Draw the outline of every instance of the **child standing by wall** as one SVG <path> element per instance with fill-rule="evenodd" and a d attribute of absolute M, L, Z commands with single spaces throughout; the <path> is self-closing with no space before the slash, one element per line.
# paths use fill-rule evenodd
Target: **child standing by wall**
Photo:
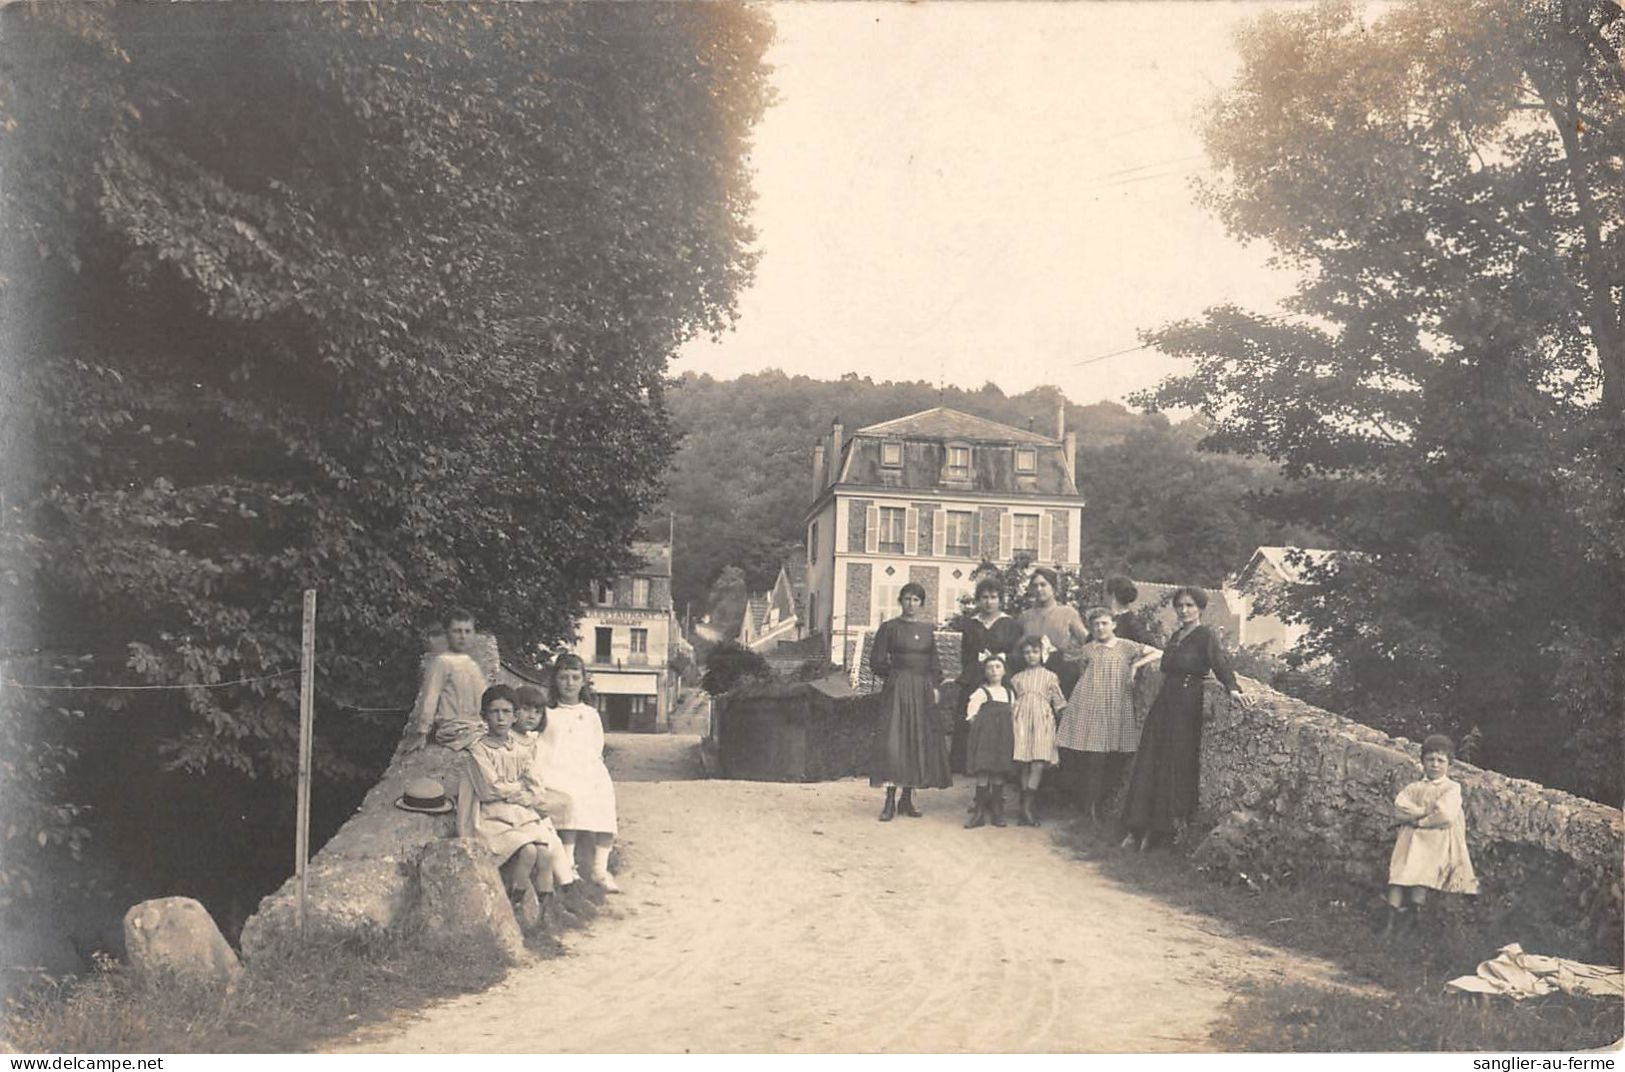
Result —
<path fill-rule="evenodd" d="M 1468 854 L 1461 787 L 1447 776 L 1455 748 L 1450 737 L 1435 733 L 1422 742 L 1423 779 L 1406 785 L 1395 798 L 1394 812 L 1401 825 L 1390 862 L 1387 896 L 1388 909 L 1383 932 L 1385 938 L 1398 927 L 1412 928 L 1425 904 L 1428 889 L 1476 895 L 1479 886 Z"/>
<path fill-rule="evenodd" d="M 1045 666 L 1043 640 L 1037 636 L 1027 636 L 1020 645 L 1020 656 L 1024 666 L 1012 679 L 1011 685 L 1016 697 L 1013 712 L 1013 757 L 1018 773 L 1019 807 L 1018 825 L 1039 827 L 1035 801 L 1045 767 L 1059 762 L 1056 740 L 1056 715 L 1067 703 L 1057 675 Z"/>
<path fill-rule="evenodd" d="M 607 865 L 617 829 L 616 801 L 612 782 L 603 757 L 605 742 L 601 718 L 596 708 L 585 701 L 587 682 L 585 665 L 580 657 L 567 652 L 559 656 L 554 664 L 546 723 L 537 746 L 536 764 L 545 785 L 568 794 L 570 801 L 567 813 L 556 820 L 563 842 L 573 858 L 578 837 L 586 833 L 595 847 L 590 879 L 609 892 L 621 892 Z"/>
<path fill-rule="evenodd" d="M 966 770 L 977 778 L 973 814 L 963 825 L 968 829 L 981 827 L 989 821 L 996 827 L 1004 827 L 1003 808 L 1003 786 L 1005 778 L 1014 773 L 1014 742 L 1012 716 L 1012 694 L 1004 682 L 1006 657 L 1001 653 L 989 653 L 981 663 L 982 684 L 974 689 L 967 699 L 966 720 L 969 726 L 966 749 Z"/>
<path fill-rule="evenodd" d="M 1161 652 L 1154 647 L 1115 636 L 1115 616 L 1104 606 L 1089 607 L 1084 616 L 1092 639 L 1084 646 L 1081 672 L 1060 722 L 1056 738 L 1059 749 L 1078 753 L 1081 769 L 1080 803 L 1090 820 L 1097 823 L 1110 795 L 1138 746 L 1140 727 L 1133 708 L 1134 677 L 1140 668 L 1160 658 Z"/>

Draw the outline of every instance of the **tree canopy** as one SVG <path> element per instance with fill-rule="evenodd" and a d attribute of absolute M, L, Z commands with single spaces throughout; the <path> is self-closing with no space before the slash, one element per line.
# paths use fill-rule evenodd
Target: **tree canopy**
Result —
<path fill-rule="evenodd" d="M 292 770 L 296 675 L 258 680 L 298 664 L 300 590 L 319 591 L 320 770 L 354 770 L 332 745 L 358 724 L 342 705 L 381 706 L 409 699 L 422 632 L 439 607 L 463 602 L 515 653 L 568 635 L 588 584 L 621 568 L 674 445 L 664 409 L 666 360 L 686 338 L 726 328 L 753 266 L 747 139 L 768 98 L 762 57 L 772 30 L 763 15 L 739 4 L 15 5 L 4 11 L 0 81 L 5 351 L 0 543 L 6 677 L 35 684 L 189 685 L 183 693 L 5 693 L 7 732 L 46 742 L 56 710 L 117 711 L 132 774 L 155 767 L 254 776 Z M 68 817 L 46 805 L 11 828 L 30 842 L 68 836 Z M 9 772 L 5 791 L 39 801 L 50 787 L 25 786 Z"/>
<path fill-rule="evenodd" d="M 1208 113 L 1205 143 L 1221 175 L 1203 194 L 1236 237 L 1266 242 L 1305 278 L 1282 317 L 1225 306 L 1154 332 L 1152 341 L 1193 366 L 1137 400 L 1153 406 L 1196 408 L 1214 424 L 1205 446 L 1279 461 L 1294 482 L 1264 503 L 1269 517 L 1324 529 L 1351 554 L 1332 561 L 1286 597 L 1286 609 L 1310 624 L 1309 653 L 1332 655 L 1346 676 L 1348 702 L 1380 722 L 1382 711 L 1418 706 L 1436 728 L 1482 731 L 1485 762 L 1617 801 L 1620 788 L 1620 708 L 1625 539 L 1620 533 L 1625 356 L 1625 12 L 1605 0 L 1404 0 L 1371 21 L 1345 2 L 1259 17 L 1241 37 L 1242 72 Z"/>

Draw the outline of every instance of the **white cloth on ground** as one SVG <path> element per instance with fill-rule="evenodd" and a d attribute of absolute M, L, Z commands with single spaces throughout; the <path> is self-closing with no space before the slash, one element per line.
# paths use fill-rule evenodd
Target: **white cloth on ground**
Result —
<path fill-rule="evenodd" d="M 1587 964 L 1562 958 L 1526 953 L 1517 942 L 1503 947 L 1495 958 L 1480 963 L 1475 974 L 1461 976 L 1446 983 L 1446 988 L 1469 993 L 1497 994 L 1519 999 L 1556 992 L 1606 997 L 1625 997 L 1625 973 L 1620 968 Z"/>

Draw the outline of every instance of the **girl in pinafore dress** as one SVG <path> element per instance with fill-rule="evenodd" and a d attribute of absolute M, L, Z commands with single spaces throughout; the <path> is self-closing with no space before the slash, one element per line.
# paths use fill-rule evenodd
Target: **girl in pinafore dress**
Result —
<path fill-rule="evenodd" d="M 1018 770 L 1019 805 L 1018 826 L 1040 826 L 1034 804 L 1046 765 L 1058 765 L 1059 757 L 1056 745 L 1056 715 L 1067 703 L 1057 675 L 1043 665 L 1043 640 L 1030 635 L 1020 644 L 1020 655 L 1025 667 L 1013 677 L 1011 683 L 1016 699 L 1013 714 L 1013 758 Z"/>
<path fill-rule="evenodd" d="M 1092 640 L 1084 645 L 1080 674 L 1057 730 L 1057 748 L 1081 754 L 1083 774 L 1080 803 L 1090 820 L 1098 822 L 1105 804 L 1138 745 L 1140 730 L 1133 703 L 1134 678 L 1140 668 L 1160 658 L 1161 652 L 1154 647 L 1115 636 L 1115 618 L 1107 607 L 1090 607 L 1084 615 Z"/>
<path fill-rule="evenodd" d="M 553 670 L 546 724 L 539 736 L 535 754 L 536 769 L 543 784 L 567 794 L 571 801 L 565 814 L 554 819 L 565 846 L 574 860 L 576 843 L 580 834 L 590 834 L 595 852 L 589 878 L 610 893 L 621 892 L 607 865 L 618 826 L 613 785 L 603 757 L 605 742 L 601 718 L 595 706 L 583 701 L 587 684 L 585 665 L 579 656 L 567 652 L 557 657 Z"/>
<path fill-rule="evenodd" d="M 966 750 L 966 768 L 977 779 L 973 814 L 964 824 L 966 829 L 978 828 L 990 821 L 996 827 L 1004 827 L 1003 808 L 1003 784 L 1006 777 L 1014 773 L 1014 742 L 1012 718 L 1012 694 L 1004 683 L 1005 657 L 1000 653 L 990 653 L 981 663 L 982 684 L 967 697 L 966 718 L 969 725 Z"/>
<path fill-rule="evenodd" d="M 1423 779 L 1406 784 L 1394 801 L 1395 814 L 1401 825 L 1390 862 L 1387 916 L 1383 936 L 1393 933 L 1397 923 L 1410 928 L 1425 906 L 1427 889 L 1475 895 L 1479 888 L 1468 852 L 1460 785 L 1447 777 L 1455 746 L 1448 736 L 1437 734 L 1428 736 L 1422 743 Z"/>
<path fill-rule="evenodd" d="M 568 858 L 553 823 L 536 811 L 533 791 L 525 776 L 532 756 L 529 747 L 512 731 L 516 707 L 516 693 L 505 684 L 486 689 L 481 698 L 481 713 L 487 727 L 486 735 L 469 746 L 465 755 L 465 779 L 474 799 L 466 816 L 470 828 L 458 834 L 477 838 L 504 871 L 522 923 L 533 927 L 544 915 L 542 899 L 553 892 L 555 879 L 562 885 L 570 881 Z"/>

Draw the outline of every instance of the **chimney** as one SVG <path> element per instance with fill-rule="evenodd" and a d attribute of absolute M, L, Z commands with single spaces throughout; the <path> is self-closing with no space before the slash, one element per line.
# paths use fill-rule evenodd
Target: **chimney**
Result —
<path fill-rule="evenodd" d="M 825 445 L 820 441 L 814 445 L 812 455 L 812 474 L 814 482 L 813 490 L 815 495 L 822 491 L 825 484 Z"/>
<path fill-rule="evenodd" d="M 831 445 L 828 459 L 830 474 L 828 483 L 832 484 L 837 482 L 841 463 L 844 431 L 844 427 L 838 415 L 832 422 L 831 429 Z"/>
<path fill-rule="evenodd" d="M 1056 411 L 1056 430 L 1055 437 L 1057 441 L 1064 441 L 1066 436 L 1066 410 L 1064 401 L 1057 402 Z"/>
<path fill-rule="evenodd" d="M 1063 439 L 1064 447 L 1064 460 L 1067 473 L 1076 489 L 1077 483 L 1076 463 L 1077 453 L 1077 432 L 1069 430 L 1065 432 Z"/>

